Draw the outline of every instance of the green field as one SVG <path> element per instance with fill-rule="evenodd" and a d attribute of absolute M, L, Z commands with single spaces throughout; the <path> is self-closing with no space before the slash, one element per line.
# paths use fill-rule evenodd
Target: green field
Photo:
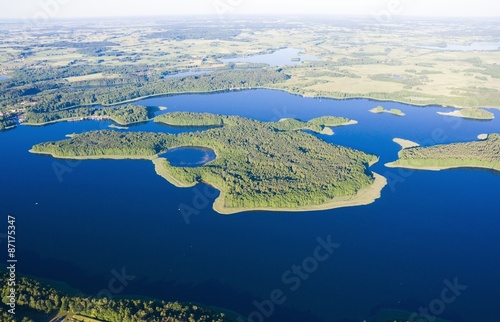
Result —
<path fill-rule="evenodd" d="M 149 96 L 177 93 L 208 92 L 253 88 L 273 88 L 312 97 L 351 98 L 362 97 L 421 105 L 433 104 L 469 108 L 498 108 L 500 104 L 500 73 L 497 63 L 500 59 L 500 51 L 446 51 L 443 46 L 430 49 L 422 47 L 445 43 L 451 44 L 495 41 L 496 22 L 484 19 L 477 25 L 465 25 L 453 22 L 431 24 L 423 21 L 397 21 L 383 29 L 376 28 L 375 21 L 363 21 L 364 28 L 357 23 L 341 19 L 337 22 L 289 21 L 285 26 L 279 21 L 270 21 L 264 29 L 251 21 L 213 23 L 200 30 L 197 19 L 188 23 L 174 20 L 166 31 L 158 22 L 119 21 L 119 30 L 112 23 L 94 28 L 88 23 L 70 35 L 57 32 L 59 26 L 48 26 L 37 33 L 15 29 L 9 29 L 9 42 L 0 44 L 1 74 L 9 76 L 8 80 L 0 81 L 0 110 L 8 116 L 20 117 L 24 113 L 46 113 L 77 106 L 99 104 L 115 104 Z M 238 63 L 223 63 L 220 59 L 273 52 L 281 48 L 299 48 L 303 54 L 317 57 L 316 62 L 300 58 L 300 63 L 290 66 L 270 67 L 264 64 Z M 191 70 L 209 70 L 209 74 L 164 79 L 163 76 Z M 448 36 L 451 31 L 463 34 L 460 38 Z"/>

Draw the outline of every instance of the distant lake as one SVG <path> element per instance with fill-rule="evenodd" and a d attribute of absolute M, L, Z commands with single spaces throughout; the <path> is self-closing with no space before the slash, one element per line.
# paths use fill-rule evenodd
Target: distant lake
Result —
<path fill-rule="evenodd" d="M 7 76 L 1 76 L 0 74 L 0 81 L 9 79 L 9 77 Z"/>
<path fill-rule="evenodd" d="M 489 109 L 496 117 L 493 121 L 482 122 L 438 115 L 437 111 L 455 110 L 432 106 L 423 108 L 390 102 L 381 102 L 364 99 L 340 100 L 307 98 L 273 90 L 250 90 L 204 95 L 195 94 L 148 98 L 133 104 L 149 106 L 168 106 L 168 111 L 208 112 L 249 117 L 267 122 L 287 118 L 310 119 L 327 115 L 341 116 L 357 120 L 359 124 L 334 128 L 334 136 L 315 135 L 327 142 L 355 148 L 379 156 L 381 160 L 370 169 L 384 176 L 390 181 L 382 192 L 382 198 L 367 206 L 298 213 L 251 212 L 230 216 L 220 215 L 213 211 L 212 204 L 220 193 L 204 184 L 191 188 L 177 188 L 156 174 L 152 162 L 147 160 L 96 160 L 76 161 L 55 159 L 49 156 L 31 154 L 27 151 L 36 143 L 65 139 L 66 134 L 107 129 L 111 121 L 64 122 L 42 127 L 20 126 L 12 130 L 0 133 L 2 181 L 0 203 L 4 220 L 7 213 L 15 214 L 17 219 L 16 248 L 19 260 L 18 272 L 62 281 L 91 295 L 107 288 L 115 270 L 136 276 L 119 295 L 141 295 L 168 300 L 191 301 L 232 309 L 246 315 L 255 310 L 253 302 L 269 300 L 270 292 L 277 288 L 284 289 L 287 299 L 266 322 L 291 322 L 372 321 L 368 318 L 376 308 L 394 308 L 416 311 L 441 297 L 445 279 L 469 286 L 454 303 L 447 304 L 445 312 L 438 317 L 458 321 L 498 322 L 498 287 L 500 283 L 500 219 L 497 200 L 500 189 L 500 175 L 487 171 L 464 169 L 444 171 L 414 171 L 386 168 L 384 163 L 396 160 L 400 147 L 391 140 L 397 136 L 425 145 L 476 140 L 479 134 L 500 132 L 500 110 Z M 317 238 L 328 238 L 341 245 L 330 259 L 322 263 L 293 293 L 282 281 L 282 274 L 312 255 L 318 244 Z M 149 131 L 175 134 L 203 130 L 199 128 L 174 127 L 148 122 L 129 127 L 128 132 Z M 387 113 L 373 114 L 368 110 L 378 106 L 401 109 L 407 116 L 396 117 Z M 193 208 L 191 216 L 187 222 L 180 209 Z M 1 251 L 0 258 L 3 263 L 7 252 Z"/>
<path fill-rule="evenodd" d="M 212 70 L 192 70 L 194 71 L 189 71 L 172 74 L 164 75 L 163 77 L 164 79 L 171 78 L 183 77 L 195 75 L 201 75 L 206 74 L 212 72 Z"/>
<path fill-rule="evenodd" d="M 172 166 L 179 167 L 198 167 L 215 160 L 216 156 L 215 152 L 210 149 L 202 147 L 179 147 L 170 150 L 159 156 L 167 159 Z"/>
<path fill-rule="evenodd" d="M 267 64 L 271 66 L 280 66 L 295 65 L 299 64 L 304 61 L 318 60 L 318 57 L 310 56 L 300 55 L 301 50 L 293 48 L 284 48 L 286 49 L 281 49 L 269 54 L 263 54 L 241 57 L 232 58 L 226 59 L 220 59 L 224 63 L 262 63 Z"/>
<path fill-rule="evenodd" d="M 500 42 L 473 42 L 472 44 L 468 45 L 447 45 L 447 47 L 427 46 L 415 46 L 421 48 L 440 50 L 453 51 L 490 51 L 499 50 L 500 46 Z"/>

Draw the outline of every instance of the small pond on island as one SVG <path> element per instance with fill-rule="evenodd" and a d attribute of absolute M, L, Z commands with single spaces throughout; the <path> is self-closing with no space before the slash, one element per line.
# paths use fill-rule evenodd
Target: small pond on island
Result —
<path fill-rule="evenodd" d="M 212 161 L 215 160 L 216 156 L 215 152 L 210 149 L 202 147 L 179 147 L 177 148 L 171 149 L 164 153 L 159 156 L 165 158 L 166 158 L 172 166 L 179 167 L 199 167 Z"/>

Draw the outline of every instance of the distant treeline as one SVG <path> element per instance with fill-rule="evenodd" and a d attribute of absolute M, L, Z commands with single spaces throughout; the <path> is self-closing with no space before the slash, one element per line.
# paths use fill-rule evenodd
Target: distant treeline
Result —
<path fill-rule="evenodd" d="M 165 79 L 155 79 L 151 80 L 145 76 L 128 78 L 129 82 L 125 83 L 123 78 L 106 80 L 107 87 L 100 86 L 84 88 L 73 88 L 66 85 L 42 84 L 23 87 L 17 87 L 0 94 L 1 103 L 4 107 L 22 103 L 25 104 L 23 108 L 35 113 L 55 111 L 74 106 L 101 104 L 112 104 L 147 96 L 175 93 L 206 92 L 231 90 L 232 89 L 261 87 L 286 81 L 289 77 L 282 72 L 270 69 L 253 69 L 249 70 L 232 70 L 220 71 L 207 74 Z"/>
<path fill-rule="evenodd" d="M 24 123 L 39 124 L 79 118 L 97 118 L 110 119 L 122 125 L 146 121 L 154 115 L 152 108 L 136 105 L 126 105 L 122 106 L 109 108 L 76 108 L 53 112 L 39 113 L 29 112 L 25 114 Z"/>

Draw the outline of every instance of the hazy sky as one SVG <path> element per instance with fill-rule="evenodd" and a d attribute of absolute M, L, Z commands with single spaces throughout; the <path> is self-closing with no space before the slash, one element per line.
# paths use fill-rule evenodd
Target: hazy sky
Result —
<path fill-rule="evenodd" d="M 387 14 L 390 10 L 392 15 L 435 16 L 490 16 L 500 17 L 500 4 L 495 0 L 476 0 L 472 1 L 454 0 L 309 0 L 303 1 L 283 0 L 155 0 L 0 0 L 0 18 L 43 19 L 43 17 L 56 18 L 84 17 L 121 16 L 163 15 L 197 14 L 210 15 L 265 14 L 351 14 L 370 15 L 383 12 Z"/>

